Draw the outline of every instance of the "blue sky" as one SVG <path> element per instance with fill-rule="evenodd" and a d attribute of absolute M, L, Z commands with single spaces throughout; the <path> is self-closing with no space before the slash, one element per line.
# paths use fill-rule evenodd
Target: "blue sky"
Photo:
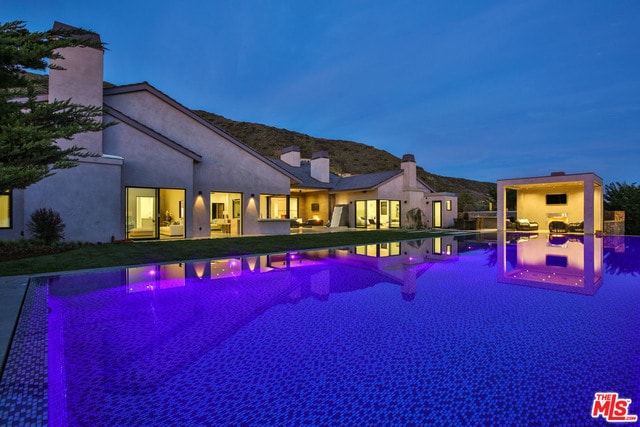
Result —
<path fill-rule="evenodd" d="M 105 80 L 119 85 L 147 81 L 189 108 L 209 111 L 237 120 L 261 123 L 326 138 L 352 140 L 384 149 L 397 156 L 412 152 L 418 164 L 434 174 L 494 182 L 498 179 L 545 175 L 557 170 L 569 173 L 595 172 L 607 182 L 640 182 L 640 0 L 566 1 L 544 0 L 478 1 L 292 1 L 183 0 L 176 2 L 121 0 L 94 2 L 68 0 L 1 0 L 0 21 L 25 20 L 30 30 L 47 30 L 55 20 L 96 31 L 109 46 L 105 58 Z"/>

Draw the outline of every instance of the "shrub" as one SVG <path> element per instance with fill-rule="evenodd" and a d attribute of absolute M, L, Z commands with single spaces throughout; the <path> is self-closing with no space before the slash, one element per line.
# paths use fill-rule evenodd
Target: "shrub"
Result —
<path fill-rule="evenodd" d="M 42 240 L 46 245 L 50 245 L 64 239 L 64 231 L 65 225 L 60 217 L 59 213 L 49 208 L 39 208 L 33 212 L 27 226 L 34 238 Z"/>

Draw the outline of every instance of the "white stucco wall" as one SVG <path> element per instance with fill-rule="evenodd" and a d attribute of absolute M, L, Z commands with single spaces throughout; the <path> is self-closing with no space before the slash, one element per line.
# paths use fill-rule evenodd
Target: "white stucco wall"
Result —
<path fill-rule="evenodd" d="M 270 162 L 257 157 L 252 152 L 231 142 L 208 127 L 147 91 L 140 91 L 130 93 L 105 96 L 105 103 L 130 116 L 154 130 L 202 156 L 202 161 L 194 166 L 193 179 L 193 189 L 194 205 L 192 223 L 193 237 L 208 237 L 210 220 L 209 192 L 237 192 L 243 194 L 242 200 L 244 216 L 243 229 L 244 234 L 259 234 L 261 229 L 258 223 L 260 208 L 260 194 L 269 194 L 282 195 L 289 194 L 290 178 L 275 168 Z M 198 191 L 202 191 L 202 196 L 198 196 Z M 253 193 L 254 200 L 250 201 Z"/>
<path fill-rule="evenodd" d="M 121 160 L 97 158 L 82 160 L 77 167 L 58 171 L 53 175 L 29 187 L 24 195 L 24 218 L 28 222 L 32 212 L 39 208 L 51 208 L 58 212 L 66 226 L 64 232 L 66 241 L 75 241 L 108 242 L 112 238 L 123 239 L 124 229 L 120 191 L 121 183 Z M 24 226 L 26 237 L 31 237 L 27 231 Z"/>
<path fill-rule="evenodd" d="M 104 147 L 106 152 L 120 156 L 124 158 L 121 189 L 121 205 L 123 209 L 119 215 L 125 216 L 124 210 L 126 203 L 126 187 L 143 187 L 181 189 L 185 189 L 185 237 L 192 237 L 192 215 L 195 197 L 193 187 L 194 160 L 138 130 L 124 123 L 119 123 L 104 130 Z M 107 116 L 104 121 L 112 122 L 114 118 Z"/>

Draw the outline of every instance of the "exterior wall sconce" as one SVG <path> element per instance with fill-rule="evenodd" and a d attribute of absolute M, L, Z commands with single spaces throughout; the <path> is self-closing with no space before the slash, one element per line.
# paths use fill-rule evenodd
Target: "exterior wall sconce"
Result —
<path fill-rule="evenodd" d="M 250 197 L 253 198 L 255 197 L 253 192 Z"/>
<path fill-rule="evenodd" d="M 198 191 L 198 195 L 201 196 L 203 195 L 203 192 L 202 191 Z"/>

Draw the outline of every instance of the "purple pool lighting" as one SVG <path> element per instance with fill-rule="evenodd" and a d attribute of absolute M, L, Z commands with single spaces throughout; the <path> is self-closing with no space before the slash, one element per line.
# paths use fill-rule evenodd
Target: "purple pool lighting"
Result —
<path fill-rule="evenodd" d="M 219 425 L 606 425 L 617 416 L 607 404 L 613 398 L 626 405 L 624 417 L 640 415 L 640 238 L 521 234 L 454 236 L 315 251 L 251 256 L 105 270 L 96 273 L 63 275 L 31 281 L 0 387 L 0 424 L 95 426 L 134 425 L 198 426 Z"/>

